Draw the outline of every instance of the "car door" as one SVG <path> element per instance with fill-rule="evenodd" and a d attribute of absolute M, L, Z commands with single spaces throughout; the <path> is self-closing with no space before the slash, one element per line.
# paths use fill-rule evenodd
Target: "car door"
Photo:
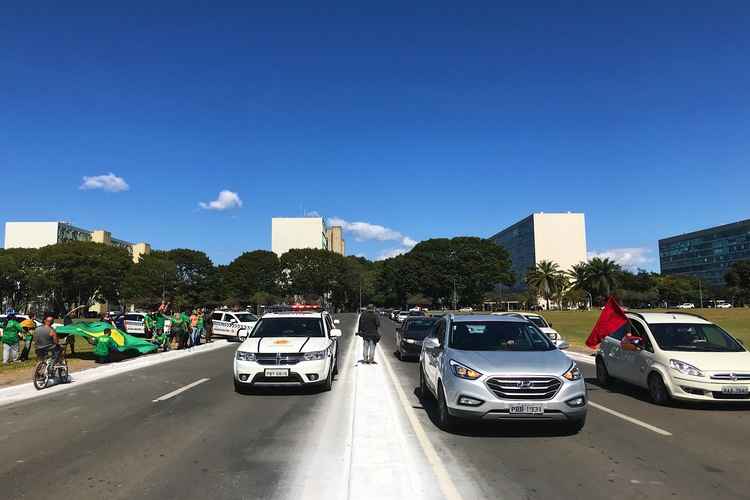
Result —
<path fill-rule="evenodd" d="M 600 348 L 607 371 L 612 377 L 619 378 L 623 377 L 622 351 L 621 341 L 625 333 L 625 329 L 620 329 L 620 330 L 611 335 L 604 338 L 601 343 Z"/>
<path fill-rule="evenodd" d="M 213 335 L 225 336 L 228 334 L 228 330 L 224 321 L 224 314 L 220 312 L 216 312 L 212 314 L 212 331 Z"/>
<path fill-rule="evenodd" d="M 431 342 L 426 345 L 423 344 L 423 349 L 425 352 L 425 361 L 424 365 L 425 373 L 428 383 L 433 389 L 437 390 L 437 381 L 439 377 L 439 363 L 443 348 L 443 345 L 446 328 L 446 320 L 441 320 L 436 325 L 431 335 L 435 342 Z"/>
<path fill-rule="evenodd" d="M 643 348 L 639 350 L 621 350 L 620 354 L 621 358 L 622 379 L 639 386 L 643 387 L 647 387 L 647 378 L 648 370 L 653 361 L 654 352 L 652 343 L 645 324 L 636 318 L 630 320 L 633 332 L 632 333 L 643 339 Z"/>

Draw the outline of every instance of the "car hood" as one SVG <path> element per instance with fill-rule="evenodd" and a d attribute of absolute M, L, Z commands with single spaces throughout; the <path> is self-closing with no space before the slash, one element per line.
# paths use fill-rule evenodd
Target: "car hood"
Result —
<path fill-rule="evenodd" d="M 252 321 L 254 322 L 243 322 L 239 323 L 240 326 L 245 329 L 250 330 L 255 327 L 255 326 L 257 323 L 257 321 Z"/>
<path fill-rule="evenodd" d="M 750 373 L 750 352 L 730 352 L 726 353 L 706 352 L 664 351 L 664 354 L 670 359 L 678 360 L 690 364 L 703 371 L 714 372 L 746 372 Z"/>
<path fill-rule="evenodd" d="M 279 352 L 284 353 L 307 352 L 318 351 L 326 349 L 330 344 L 330 340 L 324 337 L 252 337 L 247 339 L 240 345 L 239 350 L 247 352 L 258 353 L 274 353 Z"/>
<path fill-rule="evenodd" d="M 541 332 L 548 334 L 552 333 L 555 334 L 559 334 L 556 330 L 550 327 L 538 327 Z"/>
<path fill-rule="evenodd" d="M 539 374 L 559 376 L 566 372 L 571 365 L 571 360 L 561 351 L 556 349 L 548 351 L 459 351 L 453 350 L 450 354 L 452 359 L 484 374 L 492 375 L 515 374 Z"/>

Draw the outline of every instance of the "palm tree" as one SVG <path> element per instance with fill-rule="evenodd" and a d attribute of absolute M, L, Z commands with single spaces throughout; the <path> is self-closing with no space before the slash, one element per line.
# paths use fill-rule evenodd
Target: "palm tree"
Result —
<path fill-rule="evenodd" d="M 597 294 L 598 297 L 605 298 L 612 294 L 618 284 L 618 275 L 622 270 L 619 264 L 608 258 L 593 257 L 588 263 L 589 273 L 589 282 L 592 292 Z"/>
<path fill-rule="evenodd" d="M 561 310 L 562 310 L 563 302 L 566 294 L 570 287 L 570 279 L 568 275 L 565 271 L 558 271 L 554 279 L 556 300 Z"/>
<path fill-rule="evenodd" d="M 529 269 L 526 275 L 525 282 L 531 288 L 537 289 L 547 303 L 547 310 L 550 310 L 550 301 L 557 287 L 560 271 L 558 264 L 551 261 L 543 260 L 537 263 L 535 267 Z"/>
<path fill-rule="evenodd" d="M 593 298 L 591 293 L 590 276 L 590 268 L 588 262 L 581 262 L 572 266 L 570 270 L 567 271 L 567 274 L 570 279 L 570 285 L 572 290 L 578 290 L 588 295 L 588 296 L 593 302 Z M 588 306 L 591 306 L 590 302 Z"/>

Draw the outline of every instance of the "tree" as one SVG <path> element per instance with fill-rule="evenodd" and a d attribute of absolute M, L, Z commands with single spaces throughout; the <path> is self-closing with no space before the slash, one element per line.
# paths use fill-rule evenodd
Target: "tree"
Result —
<path fill-rule="evenodd" d="M 156 252 L 144 256 L 138 264 L 133 267 L 130 273 L 125 277 L 123 285 L 123 297 L 126 302 L 135 304 L 140 307 L 152 308 L 162 300 L 174 296 L 178 282 L 178 276 L 177 265 L 171 260 L 166 258 L 160 253 Z"/>
<path fill-rule="evenodd" d="M 733 263 L 730 267 L 724 278 L 727 285 L 737 296 L 743 304 L 750 301 L 750 260 L 744 260 Z"/>
<path fill-rule="evenodd" d="M 225 294 L 233 297 L 244 298 L 255 304 L 263 304 L 265 303 L 251 300 L 249 299 L 259 293 L 270 295 L 276 295 L 280 292 L 281 266 L 279 259 L 275 253 L 262 250 L 257 250 L 244 253 L 231 262 L 224 271 L 223 278 Z"/>
<path fill-rule="evenodd" d="M 557 263 L 551 261 L 543 260 L 536 264 L 533 268 L 529 269 L 525 278 L 527 286 L 536 289 L 545 300 L 547 306 L 547 310 L 550 310 L 550 300 L 554 295 L 559 281 L 561 272 Z"/>
<path fill-rule="evenodd" d="M 332 256 L 337 254 L 322 249 L 292 249 L 281 256 L 280 261 L 282 272 L 282 279 L 285 289 L 289 294 L 305 296 L 311 295 L 321 298 L 333 288 L 335 275 L 332 263 Z"/>
<path fill-rule="evenodd" d="M 588 263 L 588 281 L 592 295 L 600 298 L 602 303 L 612 294 L 618 285 L 618 276 L 622 270 L 619 264 L 608 258 L 593 257 Z"/>

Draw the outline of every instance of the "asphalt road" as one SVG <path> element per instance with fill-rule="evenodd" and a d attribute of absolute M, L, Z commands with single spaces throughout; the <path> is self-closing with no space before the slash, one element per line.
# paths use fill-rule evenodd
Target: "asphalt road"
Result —
<path fill-rule="evenodd" d="M 591 400 L 603 407 L 672 434 L 667 436 L 597 408 L 591 408 L 587 425 L 580 434 L 571 436 L 551 425 L 469 425 L 454 434 L 443 433 L 434 426 L 434 407 L 419 400 L 417 362 L 403 362 L 394 357 L 393 323 L 385 319 L 376 365 L 357 365 L 360 346 L 353 334 L 355 316 L 343 315 L 340 350 L 343 367 L 332 392 L 296 391 L 267 391 L 246 396 L 233 392 L 231 362 L 236 345 L 142 369 L 0 409 L 0 498 L 155 498 L 449 498 L 453 499 L 498 498 L 750 498 L 750 408 L 681 406 L 666 408 L 653 406 L 640 391 L 622 387 L 613 392 L 589 385 Z M 587 377 L 593 377 L 593 368 L 581 364 Z"/>

